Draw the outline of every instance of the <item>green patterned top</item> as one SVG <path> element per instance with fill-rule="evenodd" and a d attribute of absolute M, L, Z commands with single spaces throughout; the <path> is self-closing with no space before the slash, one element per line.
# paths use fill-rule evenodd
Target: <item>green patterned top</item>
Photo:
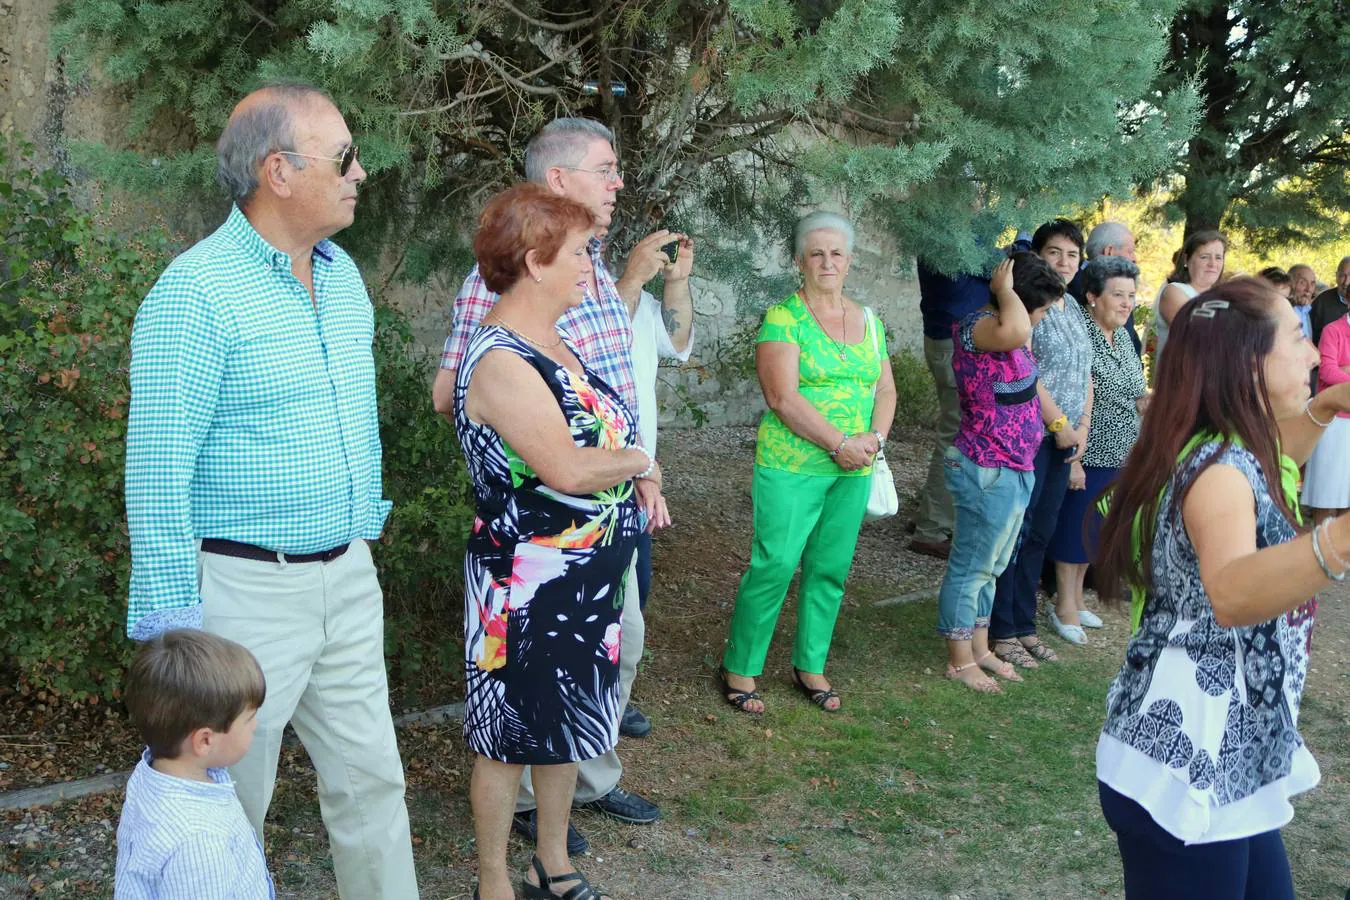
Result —
<path fill-rule="evenodd" d="M 886 351 L 885 338 L 872 311 L 865 308 L 866 336 L 856 344 L 838 345 L 822 329 L 800 296 L 796 293 L 767 310 L 756 342 L 776 341 L 796 344 L 799 349 L 799 392 L 832 424 L 846 434 L 865 433 L 871 429 L 874 394 Z M 808 475 L 846 476 L 869 476 L 871 466 L 855 471 L 843 471 L 822 448 L 792 432 L 772 410 L 765 411 L 758 431 L 756 465 Z"/>

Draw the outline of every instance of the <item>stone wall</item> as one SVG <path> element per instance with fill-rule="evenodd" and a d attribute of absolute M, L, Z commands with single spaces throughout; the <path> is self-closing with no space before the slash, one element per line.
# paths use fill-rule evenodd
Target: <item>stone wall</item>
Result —
<path fill-rule="evenodd" d="M 20 133 L 32 140 L 45 160 L 65 165 L 65 149 L 72 140 L 120 142 L 125 106 L 119 99 L 83 84 L 71 84 L 49 52 L 50 18 L 58 0 L 0 0 L 0 133 Z M 754 422 L 764 406 L 754 379 L 744 377 L 749 349 L 742 342 L 739 372 L 726 352 L 730 340 L 755 327 L 754 314 L 745 314 L 732 286 L 695 277 L 693 287 L 698 337 L 690 364 L 683 369 L 661 368 L 659 391 L 665 425 L 680 427 L 705 416 L 709 425 Z M 857 301 L 872 306 L 887 324 L 893 350 L 921 351 L 917 286 L 912 259 L 903 256 L 884 233 L 861 223 L 847 290 Z M 449 326 L 451 303 L 464 273 L 454 273 L 435 279 L 423 288 L 396 288 L 387 298 L 411 316 L 417 338 L 429 348 L 439 349 Z M 759 264 L 766 277 L 783 272 L 790 264 L 786 248 L 767 252 Z"/>

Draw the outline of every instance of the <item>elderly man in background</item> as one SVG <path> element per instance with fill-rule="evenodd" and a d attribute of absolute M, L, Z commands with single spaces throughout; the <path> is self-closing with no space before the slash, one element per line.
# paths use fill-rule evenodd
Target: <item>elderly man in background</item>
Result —
<path fill-rule="evenodd" d="M 989 278 L 981 275 L 946 276 L 923 259 L 918 259 L 917 270 L 923 331 L 924 360 L 935 382 L 939 411 L 935 431 L 935 443 L 928 465 L 926 479 L 918 497 L 918 508 L 909 551 L 944 559 L 949 555 L 955 514 L 952 499 L 944 476 L 944 454 L 955 438 L 960 422 L 960 409 L 952 363 L 953 353 L 952 330 L 955 323 L 987 303 L 989 296 Z"/>
<path fill-rule="evenodd" d="M 217 144 L 220 177 L 235 203 L 223 226 L 170 263 L 140 307 L 133 328 L 125 491 L 132 555 L 128 633 L 145 640 L 169 628 L 197 627 L 245 645 L 257 659 L 268 684 L 251 749 L 231 770 L 237 796 L 261 842 L 285 725 L 291 722 L 317 770 L 319 797 L 341 898 L 417 898 L 402 767 L 390 712 L 384 659 L 383 600 L 368 542 L 379 538 L 391 504 L 383 496 L 373 354 L 373 307 L 352 259 L 328 238 L 352 223 L 364 171 L 344 119 L 326 92 L 288 82 L 253 91 L 236 106 Z"/>
<path fill-rule="evenodd" d="M 1347 313 L 1350 308 L 1347 304 L 1350 299 L 1350 255 L 1341 259 L 1336 270 L 1336 284 L 1315 297 L 1312 303 L 1311 312 L 1312 340 L 1314 344 L 1319 344 L 1323 329 L 1333 321 Z"/>
<path fill-rule="evenodd" d="M 1120 222 L 1108 221 L 1099 224 L 1092 229 L 1088 236 L 1084 250 L 1085 256 L 1084 265 L 1093 258 L 1117 256 L 1137 264 L 1135 238 L 1127 226 Z M 1132 316 L 1125 323 L 1124 327 L 1138 354 L 1143 355 L 1143 346 Z M 1082 269 L 1068 286 L 1068 293 L 1082 302 L 1083 294 Z"/>
<path fill-rule="evenodd" d="M 601 237 L 610 225 L 622 181 L 610 128 L 585 118 L 558 118 L 546 125 L 528 144 L 525 156 L 526 179 L 587 207 L 594 217 L 596 233 L 588 248 L 592 264 L 582 302 L 564 313 L 557 324 L 567 333 L 583 362 L 612 387 L 633 414 L 640 408 L 632 355 L 633 334 L 628 305 L 637 303 L 643 285 L 669 262 L 660 247 L 685 237 L 662 229 L 640 240 L 630 253 L 625 273 L 616 281 L 603 259 Z M 433 388 L 433 407 L 453 423 L 454 380 L 474 332 L 500 298 L 485 286 L 477 264 L 470 271 L 453 303 L 452 330 L 447 340 Z M 612 748 L 605 754 L 579 763 L 574 805 L 594 808 L 629 824 L 650 824 L 661 817 L 657 805 L 618 786 L 623 766 Z M 627 707 L 646 635 L 634 568 L 626 591 L 621 623 L 619 708 Z M 533 841 L 537 834 L 537 808 L 528 767 L 523 778 L 512 828 Z M 585 853 L 589 842 L 569 823 L 568 852 L 574 855 Z M 665 509 L 658 491 L 643 479 L 639 490 L 655 492 L 642 498 L 644 507 Z M 688 293 L 687 275 L 666 289 Z"/>
<path fill-rule="evenodd" d="M 1309 264 L 1299 263 L 1290 267 L 1287 274 L 1291 281 L 1291 291 L 1289 299 L 1299 317 L 1305 335 L 1311 340 L 1312 335 L 1311 306 L 1316 293 L 1317 279 L 1313 269 Z"/>

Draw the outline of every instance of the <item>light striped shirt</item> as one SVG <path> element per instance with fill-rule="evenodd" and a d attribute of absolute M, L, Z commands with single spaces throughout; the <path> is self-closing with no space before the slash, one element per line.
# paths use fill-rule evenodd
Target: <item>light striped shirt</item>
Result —
<path fill-rule="evenodd" d="M 617 392 L 631 411 L 637 411 L 638 399 L 632 356 L 633 335 L 628 310 L 603 259 L 601 241 L 592 238 L 589 248 L 599 294 L 595 296 L 587 286 L 582 303 L 566 310 L 557 325 L 568 336 L 583 362 Z M 449 370 L 458 369 L 482 320 L 493 307 L 500 296 L 486 288 L 476 264 L 466 278 L 453 304 L 452 331 L 445 342 L 440 367 Z"/>
<path fill-rule="evenodd" d="M 292 272 L 290 257 L 266 243 L 236 206 L 222 227 L 171 262 L 139 309 L 132 336 L 131 389 L 126 458 L 126 502 L 132 554 L 128 634 L 142 640 L 170 627 L 200 627 L 196 540 L 203 538 L 229 539 L 291 554 L 321 552 L 358 538 L 377 540 L 391 505 L 383 496 L 373 354 L 374 311 L 358 270 L 348 255 L 329 241 L 319 242 L 313 253 L 314 300 Z"/>
<path fill-rule="evenodd" d="M 130 777 L 116 837 L 117 847 L 114 900 L 273 900 L 275 893 L 262 848 L 236 796 L 233 782 L 224 767 L 208 769 L 209 783 L 175 777 L 153 769 L 148 748 Z"/>

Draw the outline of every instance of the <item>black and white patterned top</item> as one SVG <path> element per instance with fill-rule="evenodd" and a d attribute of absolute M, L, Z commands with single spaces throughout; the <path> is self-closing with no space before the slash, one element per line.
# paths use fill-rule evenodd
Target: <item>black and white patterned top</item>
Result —
<path fill-rule="evenodd" d="M 1140 358 L 1124 326 L 1116 328 L 1112 342 L 1108 342 L 1101 328 L 1090 315 L 1086 306 L 1079 305 L 1079 310 L 1086 320 L 1087 333 L 1093 349 L 1092 374 L 1094 395 L 1088 445 L 1082 461 L 1084 467 L 1117 468 L 1122 466 L 1138 438 L 1141 418 L 1135 402 L 1146 393 L 1147 386 Z"/>
<path fill-rule="evenodd" d="M 1067 295 L 1061 304 L 1051 304 L 1042 320 L 1034 327 L 1032 334 L 1032 350 L 1037 362 L 1040 379 L 1073 428 L 1085 412 L 1091 376 L 1093 350 L 1084 318 L 1072 309 L 1080 304 Z"/>
<path fill-rule="evenodd" d="M 1217 441 L 1201 444 L 1181 466 L 1162 496 L 1154 537 L 1151 573 L 1154 589 L 1147 598 L 1140 627 L 1127 646 L 1125 662 L 1107 693 L 1107 717 L 1096 755 L 1098 779 L 1144 806 L 1159 825 L 1188 844 L 1244 838 L 1281 827 L 1293 818 L 1289 798 L 1317 785 L 1320 770 L 1296 729 L 1307 672 L 1316 600 L 1269 622 L 1227 629 L 1218 624 L 1200 578 L 1198 560 L 1173 497 L 1221 447 Z M 1258 549 L 1287 542 L 1296 536 L 1295 526 L 1280 511 L 1256 458 L 1245 449 L 1229 446 L 1215 462 L 1233 466 L 1247 477 L 1255 498 Z"/>

